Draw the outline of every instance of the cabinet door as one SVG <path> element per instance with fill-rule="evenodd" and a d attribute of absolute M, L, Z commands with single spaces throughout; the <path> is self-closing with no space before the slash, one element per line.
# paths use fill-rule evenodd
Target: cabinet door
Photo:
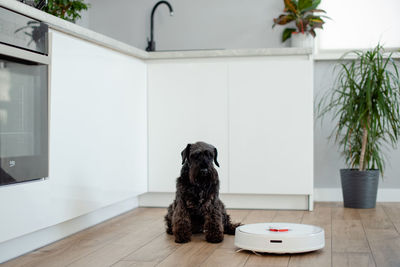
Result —
<path fill-rule="evenodd" d="M 204 141 L 217 147 L 219 152 L 218 159 L 221 166 L 218 170 L 221 182 L 221 192 L 227 191 L 228 155 L 228 141 L 227 72 L 226 64 L 216 63 L 177 61 L 173 62 L 162 61 L 148 63 L 148 111 L 149 133 L 149 191 L 156 192 L 175 192 L 175 180 L 179 176 L 182 161 L 181 152 L 187 144 L 199 141 Z"/>
<path fill-rule="evenodd" d="M 276 59 L 272 58 L 247 60 L 240 62 L 234 62 L 229 65 L 229 94 L 230 168 L 229 193 L 289 194 L 311 194 L 313 185 L 313 111 L 312 62 L 304 56 L 284 59 Z"/>
<path fill-rule="evenodd" d="M 75 197 L 83 207 L 90 206 L 108 205 L 144 193 L 147 189 L 147 163 L 146 80 L 146 64 L 142 61 L 120 53 L 60 32 L 53 31 L 51 78 L 50 151 L 50 180 L 56 182 L 60 188 L 64 188 L 66 196 Z"/>

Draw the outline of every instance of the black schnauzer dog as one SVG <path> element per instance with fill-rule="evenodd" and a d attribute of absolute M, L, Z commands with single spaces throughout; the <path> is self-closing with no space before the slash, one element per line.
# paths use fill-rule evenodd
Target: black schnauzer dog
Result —
<path fill-rule="evenodd" d="M 224 233 L 234 235 L 236 227 L 241 224 L 232 224 L 230 217 L 226 212 L 224 205 L 219 198 L 219 181 L 218 174 L 212 163 L 219 167 L 217 159 L 217 149 L 211 145 L 203 142 L 198 142 L 194 144 L 188 144 L 186 148 L 182 151 L 182 167 L 180 176 L 177 180 L 176 185 L 176 194 L 174 202 L 169 206 L 167 215 L 165 217 L 167 228 L 167 233 L 175 236 L 175 242 L 180 243 L 190 242 L 192 233 L 201 233 L 205 232 L 206 240 L 212 243 L 218 243 L 223 241 Z"/>

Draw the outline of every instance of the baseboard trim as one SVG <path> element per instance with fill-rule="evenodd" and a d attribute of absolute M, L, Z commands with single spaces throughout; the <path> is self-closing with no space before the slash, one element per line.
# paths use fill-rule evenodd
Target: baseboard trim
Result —
<path fill-rule="evenodd" d="M 315 188 L 314 191 L 314 200 L 317 201 L 326 202 L 330 201 L 335 202 L 341 202 L 343 201 L 342 190 L 341 188 Z M 400 202 L 400 189 L 393 189 L 380 188 L 378 191 L 377 198 L 377 202 Z"/>
<path fill-rule="evenodd" d="M 4 262 L 32 251 L 49 244 L 64 238 L 85 229 L 107 220 L 138 207 L 138 197 L 134 197 L 108 206 L 92 212 L 64 222 L 44 229 L 39 230 L 29 234 L 13 239 L 0 243 L 0 263 Z"/>
<path fill-rule="evenodd" d="M 308 210 L 309 208 L 308 202 L 309 196 L 307 195 L 271 195 L 249 194 L 233 194 L 221 193 L 220 197 L 227 208 L 240 209 L 277 209 L 300 210 Z M 139 196 L 139 207 L 167 207 L 174 200 L 175 193 L 168 192 L 149 192 Z"/>
<path fill-rule="evenodd" d="M 305 195 L 271 195 L 249 194 L 232 194 L 222 193 L 219 195 L 227 208 L 242 209 L 278 209 L 301 210 L 312 210 L 312 207 L 309 207 L 308 198 L 312 197 L 314 201 L 327 202 L 342 202 L 343 200 L 341 188 L 315 188 L 313 196 Z M 175 194 L 171 192 L 150 192 L 139 195 L 139 207 L 167 207 L 173 201 Z M 377 202 L 400 202 L 400 189 L 390 189 L 383 188 L 378 189 Z"/>

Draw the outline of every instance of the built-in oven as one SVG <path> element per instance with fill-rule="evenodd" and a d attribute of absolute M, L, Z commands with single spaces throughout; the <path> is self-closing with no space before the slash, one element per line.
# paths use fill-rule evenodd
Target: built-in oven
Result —
<path fill-rule="evenodd" d="M 48 148 L 48 136 L 49 112 L 48 108 L 49 94 L 49 64 L 50 60 L 48 54 L 48 26 L 44 23 L 4 8 L 0 6 L 0 185 L 5 185 L 39 179 L 48 177 L 48 161 L 49 157 Z"/>

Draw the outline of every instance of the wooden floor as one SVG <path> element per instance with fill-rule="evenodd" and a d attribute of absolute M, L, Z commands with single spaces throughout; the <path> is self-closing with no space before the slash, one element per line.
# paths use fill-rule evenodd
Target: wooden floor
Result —
<path fill-rule="evenodd" d="M 268 222 L 274 221 L 312 224 L 322 226 L 325 230 L 326 246 L 322 251 L 293 255 L 275 255 L 271 254 L 255 255 L 249 252 L 236 252 L 233 242 L 234 236 L 225 236 L 224 242 L 217 244 L 210 244 L 204 241 L 204 235 L 195 235 L 190 243 L 184 244 L 175 244 L 173 238 L 164 232 L 163 216 L 167 209 L 155 208 L 139 208 L 33 252 L 10 261 L 0 266 L 38 266 L 42 267 L 51 266 L 80 266 L 89 267 L 112 266 L 116 267 L 135 266 L 225 266 L 229 267 L 238 266 L 319 266 L 355 266 L 359 267 L 370 266 L 400 266 L 400 203 L 390 203 L 378 204 L 375 209 L 360 210 L 343 208 L 341 203 L 315 203 L 315 211 L 235 210 L 228 210 L 234 220 L 245 223 Z"/>

